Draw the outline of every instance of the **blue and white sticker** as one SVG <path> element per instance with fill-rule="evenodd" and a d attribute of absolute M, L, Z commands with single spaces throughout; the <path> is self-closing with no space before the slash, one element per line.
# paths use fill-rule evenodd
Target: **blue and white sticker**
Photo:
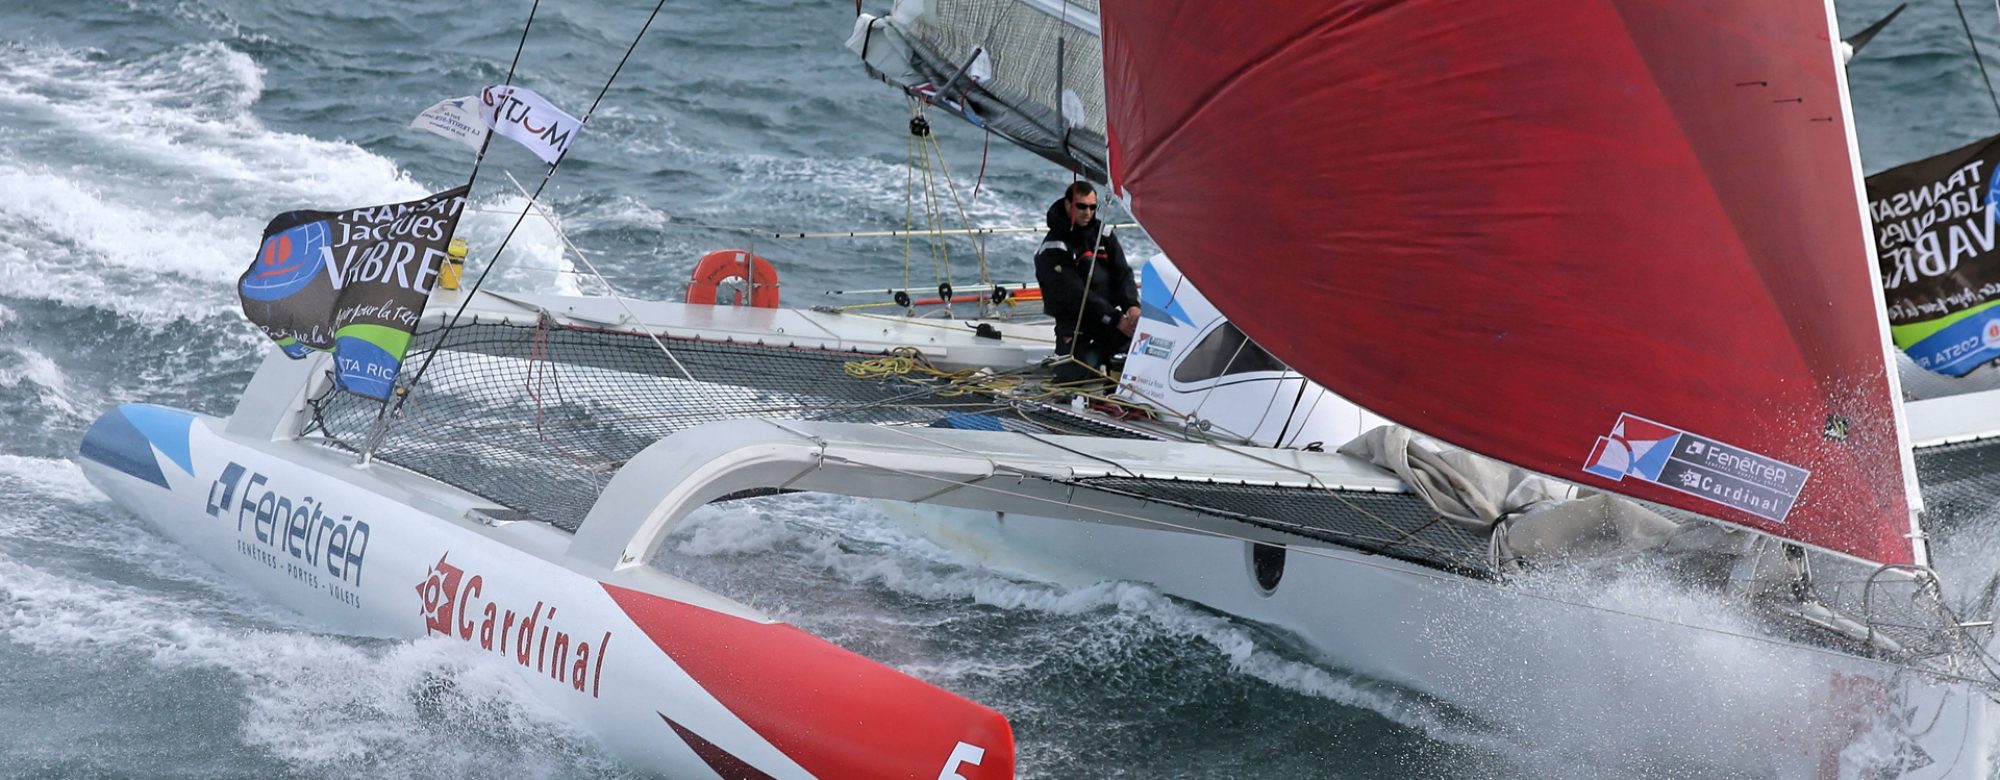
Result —
<path fill-rule="evenodd" d="M 1599 436 L 1583 470 L 1616 481 L 1635 478 L 1778 522 L 1784 521 L 1810 476 L 1810 470 L 1627 413 L 1622 413 L 1608 436 Z"/>

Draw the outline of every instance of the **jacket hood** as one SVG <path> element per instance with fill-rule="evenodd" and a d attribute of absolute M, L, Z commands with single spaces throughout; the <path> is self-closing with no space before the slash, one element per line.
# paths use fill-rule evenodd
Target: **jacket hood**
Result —
<path fill-rule="evenodd" d="M 1071 225 L 1065 204 L 1067 197 L 1063 196 L 1057 198 L 1051 205 L 1047 213 L 1047 224 L 1050 229 L 1061 235 L 1067 235 L 1076 229 Z M 1099 221 L 1097 217 L 1093 216 L 1091 223 L 1085 226 L 1085 230 L 1095 228 Z"/>

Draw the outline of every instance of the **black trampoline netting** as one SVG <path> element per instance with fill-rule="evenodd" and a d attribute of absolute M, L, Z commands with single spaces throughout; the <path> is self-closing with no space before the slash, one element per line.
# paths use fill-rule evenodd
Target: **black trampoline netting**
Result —
<path fill-rule="evenodd" d="M 1129 436 L 1133 434 L 1044 405 L 1017 403 L 977 394 L 941 395 L 945 387 L 897 378 L 859 379 L 848 376 L 845 366 L 884 355 L 743 343 L 664 339 L 672 358 L 646 335 L 546 323 L 537 326 L 486 323 L 459 326 L 441 340 L 438 328 L 418 333 L 406 366 L 419 366 L 433 349 L 437 354 L 373 451 L 376 458 L 440 480 L 559 527 L 575 529 L 612 475 L 637 452 L 671 433 L 717 420 L 755 418 L 903 425 L 953 424 L 1002 430 Z M 361 451 L 383 407 L 365 398 L 331 391 L 313 402 L 313 418 L 306 432 L 320 434 L 333 445 Z"/>

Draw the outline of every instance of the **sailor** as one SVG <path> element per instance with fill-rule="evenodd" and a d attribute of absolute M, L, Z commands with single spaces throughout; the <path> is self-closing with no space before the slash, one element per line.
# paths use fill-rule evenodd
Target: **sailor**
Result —
<path fill-rule="evenodd" d="M 1051 206 L 1048 215 L 1049 230 L 1035 258 L 1036 274 L 1042 293 L 1045 312 L 1055 318 L 1056 354 L 1075 357 L 1057 366 L 1057 381 L 1075 381 L 1094 377 L 1097 370 L 1120 368 L 1141 314 L 1135 277 L 1114 234 L 1098 217 L 1099 196 L 1089 181 L 1077 181 Z"/>

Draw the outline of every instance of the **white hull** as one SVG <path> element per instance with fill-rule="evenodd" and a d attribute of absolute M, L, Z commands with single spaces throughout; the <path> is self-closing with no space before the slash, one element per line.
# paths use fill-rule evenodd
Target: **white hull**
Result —
<path fill-rule="evenodd" d="M 157 407 L 126 406 L 107 412 L 86 440 L 81 464 L 92 483 L 186 549 L 275 601 L 336 630 L 361 635 L 458 643 L 467 653 L 517 673 L 523 687 L 631 765 L 677 777 L 842 777 L 879 774 L 997 778 L 1012 777 L 1012 734 L 999 714 L 853 654 L 721 597 L 642 565 L 609 570 L 569 555 L 570 536 L 539 522 L 481 522 L 477 498 L 383 464 L 360 469 L 349 456 L 298 440 L 259 441 L 231 436 L 227 421 Z"/>
<path fill-rule="evenodd" d="M 1850 772 L 1906 760 L 1922 765 L 1898 776 L 1916 779 L 1987 777 L 1991 703 L 1977 688 L 1964 683 L 1885 673 L 1887 668 L 1838 654 L 1753 638 L 1750 620 L 1733 620 L 1719 601 L 1638 584 L 1630 594 L 1589 593 L 1589 587 L 1495 585 L 1293 538 L 1280 584 L 1268 593 L 1257 583 L 1247 542 L 1201 534 L 883 501 L 883 511 L 933 540 L 994 568 L 1073 585 L 1109 580 L 1133 580 L 1231 615 L 1283 629 L 1340 668 L 1440 698 L 1530 745 L 1590 762 L 1653 764 L 1692 760 L 1782 777 L 1819 777 L 1836 766 Z M 1887 716 L 1891 706 L 1911 713 L 1908 719 Z M 1601 610 L 1551 599 L 1595 602 Z"/>

